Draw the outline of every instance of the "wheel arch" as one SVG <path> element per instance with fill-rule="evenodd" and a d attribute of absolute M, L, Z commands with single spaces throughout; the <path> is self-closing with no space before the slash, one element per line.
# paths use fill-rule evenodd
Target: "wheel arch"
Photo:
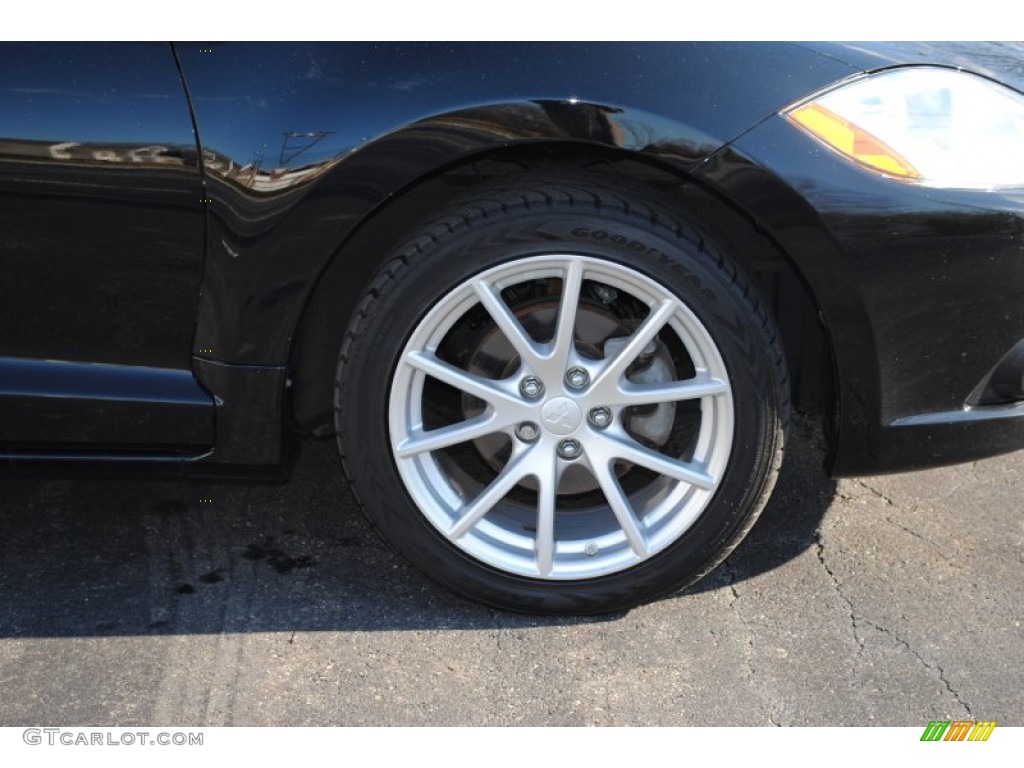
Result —
<path fill-rule="evenodd" d="M 823 418 L 829 435 L 834 428 L 837 397 L 832 342 L 821 320 L 821 309 L 795 261 L 778 245 L 773 236 L 735 204 L 701 184 L 692 174 L 640 152 L 573 141 L 539 141 L 483 152 L 463 158 L 421 178 L 364 218 L 337 250 L 320 276 L 301 315 L 289 358 L 291 416 L 298 430 L 323 435 L 332 432 L 333 376 L 338 351 L 357 302 L 369 286 L 381 263 L 379 255 L 390 251 L 426 217 L 437 211 L 439 200 L 447 204 L 455 197 L 471 194 L 474 187 L 533 171 L 558 171 L 589 175 L 657 195 L 700 219 L 733 246 L 734 255 L 761 290 L 781 332 L 790 370 L 791 394 L 797 407 Z"/>

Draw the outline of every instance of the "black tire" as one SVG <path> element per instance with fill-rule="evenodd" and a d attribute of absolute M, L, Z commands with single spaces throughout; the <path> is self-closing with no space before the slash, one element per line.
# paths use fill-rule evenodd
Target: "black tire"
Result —
<path fill-rule="evenodd" d="M 340 352 L 335 391 L 335 417 L 344 469 L 370 522 L 395 549 L 425 574 L 458 593 L 500 608 L 539 613 L 597 613 L 623 609 L 670 594 L 694 582 L 720 563 L 748 532 L 767 501 L 781 465 L 788 408 L 788 380 L 778 334 L 753 285 L 728 254 L 727 236 L 668 208 L 645 192 L 591 178 L 535 175 L 517 178 L 488 188 L 438 214 L 389 256 L 356 310 Z M 389 442 L 389 394 L 408 339 L 435 303 L 476 273 L 539 253 L 578 254 L 628 268 L 648 277 L 683 302 L 709 333 L 727 369 L 733 417 L 728 464 L 698 518 L 668 546 L 628 567 L 591 578 L 537 578 L 492 566 L 452 543 L 421 511 L 407 489 Z"/>

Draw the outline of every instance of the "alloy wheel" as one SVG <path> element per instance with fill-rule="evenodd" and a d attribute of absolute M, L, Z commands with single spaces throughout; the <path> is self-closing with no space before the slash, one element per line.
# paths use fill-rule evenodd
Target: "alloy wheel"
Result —
<path fill-rule="evenodd" d="M 447 540 L 481 562 L 500 571 L 543 580 L 589 579 L 621 571 L 652 557 L 683 536 L 711 501 L 728 465 L 735 427 L 729 374 L 711 335 L 681 299 L 651 278 L 616 261 L 574 254 L 550 254 L 515 259 L 467 279 L 434 304 L 414 329 L 403 350 L 391 386 L 388 418 L 393 457 L 405 487 L 418 509 Z"/>

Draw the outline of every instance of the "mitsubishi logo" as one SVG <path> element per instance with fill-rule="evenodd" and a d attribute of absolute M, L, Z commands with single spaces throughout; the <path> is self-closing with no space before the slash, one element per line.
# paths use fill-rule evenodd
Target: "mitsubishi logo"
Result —
<path fill-rule="evenodd" d="M 549 410 L 545 409 L 544 420 L 553 427 L 557 427 L 570 428 L 576 425 L 573 416 L 573 410 L 579 411 L 571 401 L 564 400 L 553 405 L 555 406 Z"/>
<path fill-rule="evenodd" d="M 582 412 L 580 407 L 574 400 L 564 397 L 557 397 L 547 402 L 542 409 L 541 415 L 544 425 L 548 431 L 558 435 L 568 435 L 575 431 L 579 426 L 582 420 Z"/>

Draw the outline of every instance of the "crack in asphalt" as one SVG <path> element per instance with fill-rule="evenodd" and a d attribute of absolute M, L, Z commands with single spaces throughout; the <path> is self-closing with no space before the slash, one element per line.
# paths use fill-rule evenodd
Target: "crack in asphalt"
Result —
<path fill-rule="evenodd" d="M 857 659 L 863 655 L 865 644 L 857 628 L 857 618 L 852 601 L 843 591 L 840 583 L 832 569 L 825 560 L 824 554 L 825 544 L 820 528 L 815 533 L 815 552 L 819 562 L 831 580 L 833 588 L 846 605 L 853 637 L 858 646 Z"/>
<path fill-rule="evenodd" d="M 895 506 L 893 501 L 885 494 L 862 480 L 858 479 L 853 482 L 861 487 L 869 491 L 877 497 L 883 500 L 888 506 Z"/>
<path fill-rule="evenodd" d="M 817 558 L 830 579 L 835 591 L 845 604 L 847 608 L 853 635 L 858 645 L 857 658 L 862 657 L 865 647 L 864 639 L 859 631 L 860 625 L 865 625 L 893 639 L 916 659 L 930 672 L 935 673 L 946 689 L 970 717 L 972 713 L 969 705 L 949 681 L 943 668 L 935 661 L 930 662 L 894 630 L 882 626 L 857 615 L 853 602 L 845 593 L 833 570 L 826 561 L 824 538 L 819 528 L 815 533 Z"/>
<path fill-rule="evenodd" d="M 860 622 L 891 638 L 908 651 L 912 655 L 928 670 L 936 673 L 939 679 L 944 685 L 947 690 L 964 710 L 968 717 L 973 717 L 970 706 L 948 680 L 942 667 L 935 661 L 930 663 L 902 637 L 894 630 L 876 624 L 866 619 L 859 619 Z"/>
<path fill-rule="evenodd" d="M 862 479 L 855 479 L 853 483 L 867 490 L 877 497 L 882 500 L 889 506 L 897 506 L 888 495 L 869 484 Z M 949 499 L 964 487 L 964 483 L 956 483 L 939 498 Z"/>
<path fill-rule="evenodd" d="M 944 560 L 959 567 L 959 563 L 946 555 L 938 545 L 916 531 L 897 521 L 890 517 L 885 517 L 884 520 L 907 533 L 918 539 L 930 547 Z"/>
<path fill-rule="evenodd" d="M 766 705 L 768 719 L 774 727 L 780 727 L 781 723 L 777 720 L 777 713 L 774 699 L 762 683 L 756 682 L 759 678 L 754 662 L 755 649 L 754 644 L 755 635 L 753 629 L 736 607 L 736 602 L 741 598 L 735 586 L 737 576 L 734 569 L 727 560 L 722 567 L 729 577 L 728 587 L 731 597 L 727 603 L 729 607 L 743 626 L 747 633 L 746 663 L 750 685 L 755 690 Z"/>

